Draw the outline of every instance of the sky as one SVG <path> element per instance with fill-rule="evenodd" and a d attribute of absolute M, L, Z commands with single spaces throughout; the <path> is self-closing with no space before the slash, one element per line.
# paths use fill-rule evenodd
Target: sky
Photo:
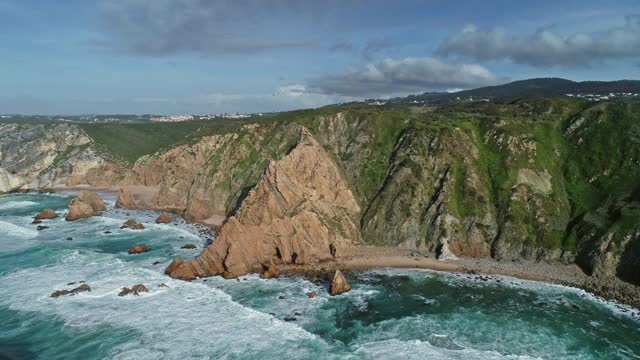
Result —
<path fill-rule="evenodd" d="M 451 91 L 498 84 L 534 77 L 560 77 L 578 81 L 597 80 L 640 79 L 640 0 L 553 0 L 483 0 L 159 0 L 0 0 L 0 113 L 39 114 L 183 114 L 229 112 L 265 112 L 317 107 L 329 104 L 372 98 L 383 98 L 434 91 Z"/>

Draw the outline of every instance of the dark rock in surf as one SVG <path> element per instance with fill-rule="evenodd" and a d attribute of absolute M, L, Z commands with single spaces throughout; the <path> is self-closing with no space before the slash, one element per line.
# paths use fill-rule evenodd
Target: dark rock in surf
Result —
<path fill-rule="evenodd" d="M 79 286 L 73 289 L 69 290 L 58 290 L 51 294 L 50 297 L 55 298 L 66 295 L 74 295 L 81 292 L 90 292 L 91 290 L 90 286 L 84 283 Z"/>

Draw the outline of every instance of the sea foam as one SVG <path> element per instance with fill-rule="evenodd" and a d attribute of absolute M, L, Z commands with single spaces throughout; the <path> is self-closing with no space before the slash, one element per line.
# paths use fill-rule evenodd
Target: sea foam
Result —
<path fill-rule="evenodd" d="M 23 270 L 0 277 L 0 287 L 12 295 L 0 299 L 0 304 L 19 311 L 38 311 L 63 318 L 68 326 L 78 327 L 106 325 L 139 329 L 141 336 L 113 349 L 113 356 L 120 359 L 139 358 L 140 353 L 150 354 L 151 358 L 217 358 L 221 356 L 256 357 L 261 354 L 269 358 L 285 356 L 308 357 L 314 354 L 319 355 L 328 346 L 321 339 L 293 324 L 281 321 L 269 315 L 240 305 L 224 292 L 201 284 L 170 279 L 159 272 L 138 267 L 133 263 L 99 253 L 74 251 L 56 265 Z M 92 287 L 91 292 L 56 299 L 50 298 L 49 294 L 57 289 L 71 288 L 66 283 L 84 281 Z M 121 287 L 129 287 L 138 283 L 144 283 L 150 291 L 139 296 L 117 297 Z M 168 287 L 158 288 L 164 282 Z"/>

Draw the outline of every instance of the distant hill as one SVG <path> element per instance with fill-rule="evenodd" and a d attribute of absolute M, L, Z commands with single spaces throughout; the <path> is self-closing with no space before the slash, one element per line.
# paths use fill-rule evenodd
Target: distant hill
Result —
<path fill-rule="evenodd" d="M 570 93 L 575 96 L 583 95 L 607 96 L 612 93 L 621 94 L 640 94 L 640 81 L 636 80 L 601 81 L 589 81 L 577 82 L 560 78 L 536 78 L 511 82 L 506 84 L 450 93 L 425 93 L 418 95 L 411 95 L 407 97 L 391 99 L 391 102 L 411 102 L 444 103 L 457 100 L 467 100 L 471 98 L 478 100 L 483 99 L 532 97 L 563 97 Z M 634 97 L 640 99 L 640 95 Z"/>

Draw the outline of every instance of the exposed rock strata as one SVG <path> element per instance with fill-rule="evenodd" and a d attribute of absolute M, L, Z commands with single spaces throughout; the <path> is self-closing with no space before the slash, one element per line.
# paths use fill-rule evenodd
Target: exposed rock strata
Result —
<path fill-rule="evenodd" d="M 215 242 L 206 248 L 199 257 L 176 266 L 174 262 L 171 266 L 170 276 L 181 279 L 192 279 L 205 276 L 220 275 L 227 277 L 237 277 L 248 273 L 260 271 L 261 265 L 275 258 L 286 264 L 305 264 L 331 259 L 330 245 L 347 246 L 359 241 L 357 221 L 360 209 L 338 167 L 322 147 L 306 129 L 302 129 L 300 139 L 295 148 L 281 160 L 271 162 L 264 176 L 243 202 L 237 214 L 231 217 L 222 227 Z"/>
<path fill-rule="evenodd" d="M 91 146 L 92 140 L 77 126 L 70 124 L 33 125 L 21 124 L 0 124 L 0 193 L 26 189 L 36 190 L 61 186 L 73 186 L 81 184 L 86 184 L 94 186 L 104 186 L 114 184 L 117 180 L 121 171 L 116 165 L 95 152 Z"/>

